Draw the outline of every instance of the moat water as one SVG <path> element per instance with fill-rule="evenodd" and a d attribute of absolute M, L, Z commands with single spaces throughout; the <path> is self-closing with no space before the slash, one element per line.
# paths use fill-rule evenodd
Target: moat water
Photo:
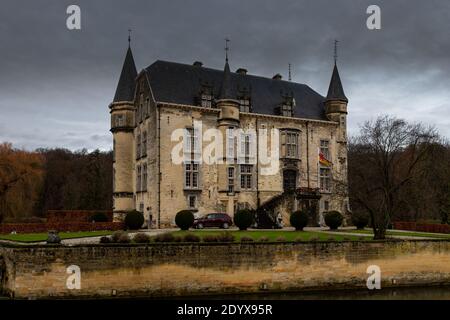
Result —
<path fill-rule="evenodd" d="M 204 296 L 168 298 L 171 300 L 206 300 L 294 300 L 450 300 L 450 286 L 432 286 L 428 287 L 416 287 L 394 288 L 389 288 L 378 290 L 345 290 L 331 291 L 309 292 L 290 292 L 268 293 L 249 294 L 227 295 Z M 114 300 L 128 300 L 133 299 L 144 300 L 149 298 L 143 297 L 137 297 L 133 298 L 110 298 Z M 0 300 L 8 300 L 8 297 L 0 296 Z"/>

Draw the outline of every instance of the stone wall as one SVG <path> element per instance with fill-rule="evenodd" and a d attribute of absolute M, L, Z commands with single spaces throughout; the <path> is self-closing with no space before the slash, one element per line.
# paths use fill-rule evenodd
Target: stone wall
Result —
<path fill-rule="evenodd" d="M 121 296 L 172 296 L 296 290 L 309 290 L 365 288 L 368 275 L 366 271 L 369 265 L 379 265 L 382 275 L 382 287 L 394 286 L 450 284 L 450 241 L 441 240 L 429 241 L 358 242 L 274 243 L 247 243 L 225 244 L 220 243 L 125 245 L 58 246 L 13 246 L 5 244 L 0 247 L 0 277 L 3 291 L 17 298 L 44 297 L 105 297 L 114 295 Z M 67 277 L 66 268 L 70 265 L 78 265 L 81 270 L 81 290 L 69 290 L 66 286 Z"/>

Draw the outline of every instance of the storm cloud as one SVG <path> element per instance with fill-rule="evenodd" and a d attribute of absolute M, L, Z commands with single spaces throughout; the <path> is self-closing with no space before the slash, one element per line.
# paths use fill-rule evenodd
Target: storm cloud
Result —
<path fill-rule="evenodd" d="M 279 72 L 287 80 L 289 63 L 291 64 L 293 81 L 305 83 L 322 95 L 326 95 L 333 64 L 333 40 L 339 39 L 338 64 L 345 92 L 349 100 L 349 134 L 356 133 L 359 123 L 385 113 L 391 114 L 413 121 L 420 121 L 436 126 L 442 135 L 450 138 L 450 56 L 449 20 L 450 12 L 450 1 L 412 1 L 319 0 L 311 1 L 212 0 L 138 1 L 65 1 L 47 0 L 31 1 L 3 0 L 0 5 L 0 141 L 8 141 L 19 147 L 30 149 L 42 147 L 63 147 L 71 149 L 112 149 L 112 137 L 109 131 L 109 114 L 108 105 L 112 100 L 127 46 L 128 28 L 132 29 L 132 48 L 138 69 L 143 69 L 158 59 L 186 63 L 201 61 L 208 67 L 222 69 L 224 62 L 224 37 L 231 38 L 230 63 L 232 71 L 242 66 L 252 74 L 270 77 Z M 72 3 L 81 7 L 81 30 L 67 30 L 66 25 L 66 9 Z M 381 30 L 370 30 L 366 27 L 367 7 L 376 3 L 381 9 Z"/>

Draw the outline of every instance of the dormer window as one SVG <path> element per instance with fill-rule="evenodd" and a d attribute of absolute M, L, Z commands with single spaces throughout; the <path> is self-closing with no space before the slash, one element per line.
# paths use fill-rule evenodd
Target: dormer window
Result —
<path fill-rule="evenodd" d="M 211 108 L 212 106 L 212 94 L 202 93 L 201 98 L 201 106 L 205 108 Z"/>
<path fill-rule="evenodd" d="M 247 113 L 251 112 L 250 109 L 250 102 L 248 98 L 243 98 L 239 100 L 240 106 L 240 112 L 247 112 Z"/>
<path fill-rule="evenodd" d="M 280 115 L 282 116 L 289 117 L 293 117 L 294 115 L 295 99 L 292 97 L 285 97 L 284 101 L 283 102 L 280 107 Z"/>

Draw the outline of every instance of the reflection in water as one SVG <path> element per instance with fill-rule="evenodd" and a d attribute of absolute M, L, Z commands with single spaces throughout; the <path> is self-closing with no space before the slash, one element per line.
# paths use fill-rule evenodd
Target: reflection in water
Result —
<path fill-rule="evenodd" d="M 450 286 L 431 286 L 427 287 L 416 287 L 394 288 L 387 288 L 379 290 L 362 290 L 364 289 L 352 290 L 326 291 L 304 293 L 306 292 L 291 292 L 269 293 L 229 295 L 224 295 L 180 297 L 167 297 L 162 299 L 167 300 L 177 299 L 186 300 L 267 300 L 450 300 Z M 137 296 L 135 297 L 105 297 L 106 299 L 119 300 L 144 300 L 151 299 L 147 297 Z M 9 298 L 4 296 L 0 296 L 0 300 L 8 300 Z M 87 299 L 89 300 L 97 298 L 92 297 Z M 47 297 L 47 299 L 53 299 L 53 297 Z"/>
<path fill-rule="evenodd" d="M 304 293 L 296 292 L 272 293 L 250 294 L 241 295 L 219 296 L 209 297 L 209 299 L 233 299 L 278 300 L 450 300 L 450 286 L 431 286 L 429 287 L 388 288 L 377 290 L 350 290 L 328 291 Z"/>

